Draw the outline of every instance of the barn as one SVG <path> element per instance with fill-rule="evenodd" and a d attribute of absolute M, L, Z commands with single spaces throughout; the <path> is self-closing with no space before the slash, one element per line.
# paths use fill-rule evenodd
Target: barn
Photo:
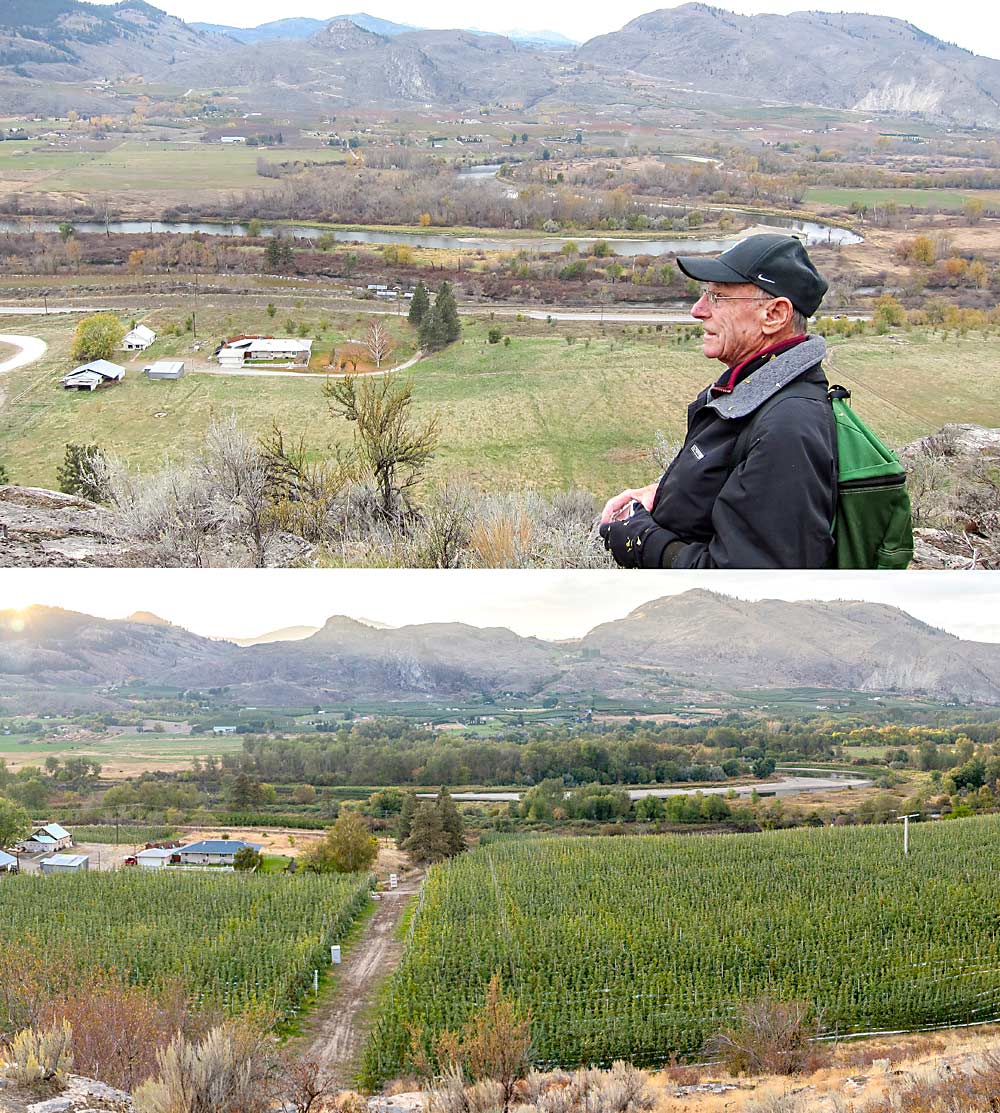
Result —
<path fill-rule="evenodd" d="M 34 853 L 47 851 L 52 853 L 73 847 L 73 839 L 71 834 L 58 824 L 52 823 L 35 829 L 29 837 L 21 842 L 20 849 L 27 853 Z"/>
<path fill-rule="evenodd" d="M 104 359 L 98 359 L 77 368 L 64 377 L 60 382 L 65 389 L 85 390 L 92 391 L 100 387 L 124 381 L 125 373 L 125 368 Z"/>

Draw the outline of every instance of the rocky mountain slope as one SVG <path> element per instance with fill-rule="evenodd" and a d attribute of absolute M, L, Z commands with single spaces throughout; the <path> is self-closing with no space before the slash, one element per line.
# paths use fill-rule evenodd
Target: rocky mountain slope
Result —
<path fill-rule="evenodd" d="M 1000 645 L 963 641 L 891 607 L 859 602 L 745 602 L 707 591 L 692 591 L 643 605 L 621 620 L 601 625 L 581 639 L 557 644 L 519 636 L 504 628 L 483 629 L 456 623 L 377 628 L 337 615 L 310 637 L 245 646 L 207 639 L 141 614 L 138 620 L 110 621 L 50 608 L 0 613 L 0 707 L 8 709 L 40 692 L 73 691 L 114 703 L 115 686 L 137 680 L 178 687 L 228 686 L 248 703 L 260 704 L 360 698 L 436 698 L 490 693 L 599 692 L 626 698 L 654 698 L 685 689 L 719 692 L 748 688 L 819 687 L 911 693 L 976 702 L 1000 703 Z"/>
<path fill-rule="evenodd" d="M 1000 63 L 945 43 L 899 19 L 850 13 L 797 12 L 787 16 L 769 15 L 742 16 L 701 3 L 690 3 L 641 15 L 619 31 L 591 39 L 576 51 L 576 58 L 603 67 L 635 72 L 696 90 L 737 95 L 759 103 L 806 103 L 871 112 L 919 114 L 969 125 L 996 125 L 1000 120 Z"/>
<path fill-rule="evenodd" d="M 1000 63 L 945 43 L 898 19 L 847 13 L 798 12 L 791 15 L 741 16 L 697 2 L 651 12 L 577 47 L 548 33 L 532 40 L 526 31 L 508 37 L 471 31 L 421 31 L 359 13 L 327 22 L 291 17 L 249 29 L 184 23 L 140 0 L 98 6 L 78 0 L 6 0 L 0 9 L 0 83 L 15 100 L 29 87 L 38 98 L 52 98 L 53 83 L 117 79 L 134 74 L 173 87 L 242 87 L 246 106 L 312 111 L 336 104 L 536 104 L 548 98 L 584 105 L 616 103 L 669 105 L 714 97 L 721 103 L 807 104 L 917 116 L 966 125 L 1000 126 Z"/>
<path fill-rule="evenodd" d="M 25 78 L 54 82 L 88 80 L 164 71 L 175 64 L 231 46 L 229 39 L 199 30 L 141 0 L 122 0 L 110 5 L 86 3 L 79 0 L 5 0 L 0 7 L 0 69 Z"/>

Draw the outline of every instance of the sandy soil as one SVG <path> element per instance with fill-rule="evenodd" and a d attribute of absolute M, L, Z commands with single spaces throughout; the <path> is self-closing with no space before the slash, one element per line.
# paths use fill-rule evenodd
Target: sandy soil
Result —
<path fill-rule="evenodd" d="M 1000 1044 L 1000 1029 L 993 1025 L 916 1035 L 893 1036 L 841 1044 L 835 1051 L 831 1065 L 807 1076 L 787 1077 L 767 1076 L 732 1079 L 722 1071 L 679 1069 L 654 1074 L 651 1085 L 657 1096 L 656 1113 L 740 1113 L 752 1106 L 757 1110 L 794 1096 L 796 1113 L 841 1113 L 845 1108 L 858 1110 L 890 1093 L 900 1093 L 915 1077 L 946 1076 L 988 1050 L 996 1053 Z"/>

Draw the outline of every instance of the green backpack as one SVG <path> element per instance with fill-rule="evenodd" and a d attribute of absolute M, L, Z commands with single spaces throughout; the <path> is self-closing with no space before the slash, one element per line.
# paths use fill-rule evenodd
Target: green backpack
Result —
<path fill-rule="evenodd" d="M 913 556 L 913 542 L 911 508 L 906 486 L 906 472 L 898 459 L 857 416 L 849 405 L 850 390 L 834 384 L 829 391 L 836 424 L 838 452 L 838 501 L 834 528 L 835 546 L 832 563 L 837 569 L 906 569 Z"/>

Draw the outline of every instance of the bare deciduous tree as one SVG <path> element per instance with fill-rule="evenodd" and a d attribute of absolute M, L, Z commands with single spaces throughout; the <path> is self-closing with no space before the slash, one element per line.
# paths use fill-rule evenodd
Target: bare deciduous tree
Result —
<path fill-rule="evenodd" d="M 369 322 L 366 340 L 366 345 L 375 365 L 380 368 L 382 362 L 390 353 L 392 349 L 391 338 L 382 320 L 376 317 Z"/>

